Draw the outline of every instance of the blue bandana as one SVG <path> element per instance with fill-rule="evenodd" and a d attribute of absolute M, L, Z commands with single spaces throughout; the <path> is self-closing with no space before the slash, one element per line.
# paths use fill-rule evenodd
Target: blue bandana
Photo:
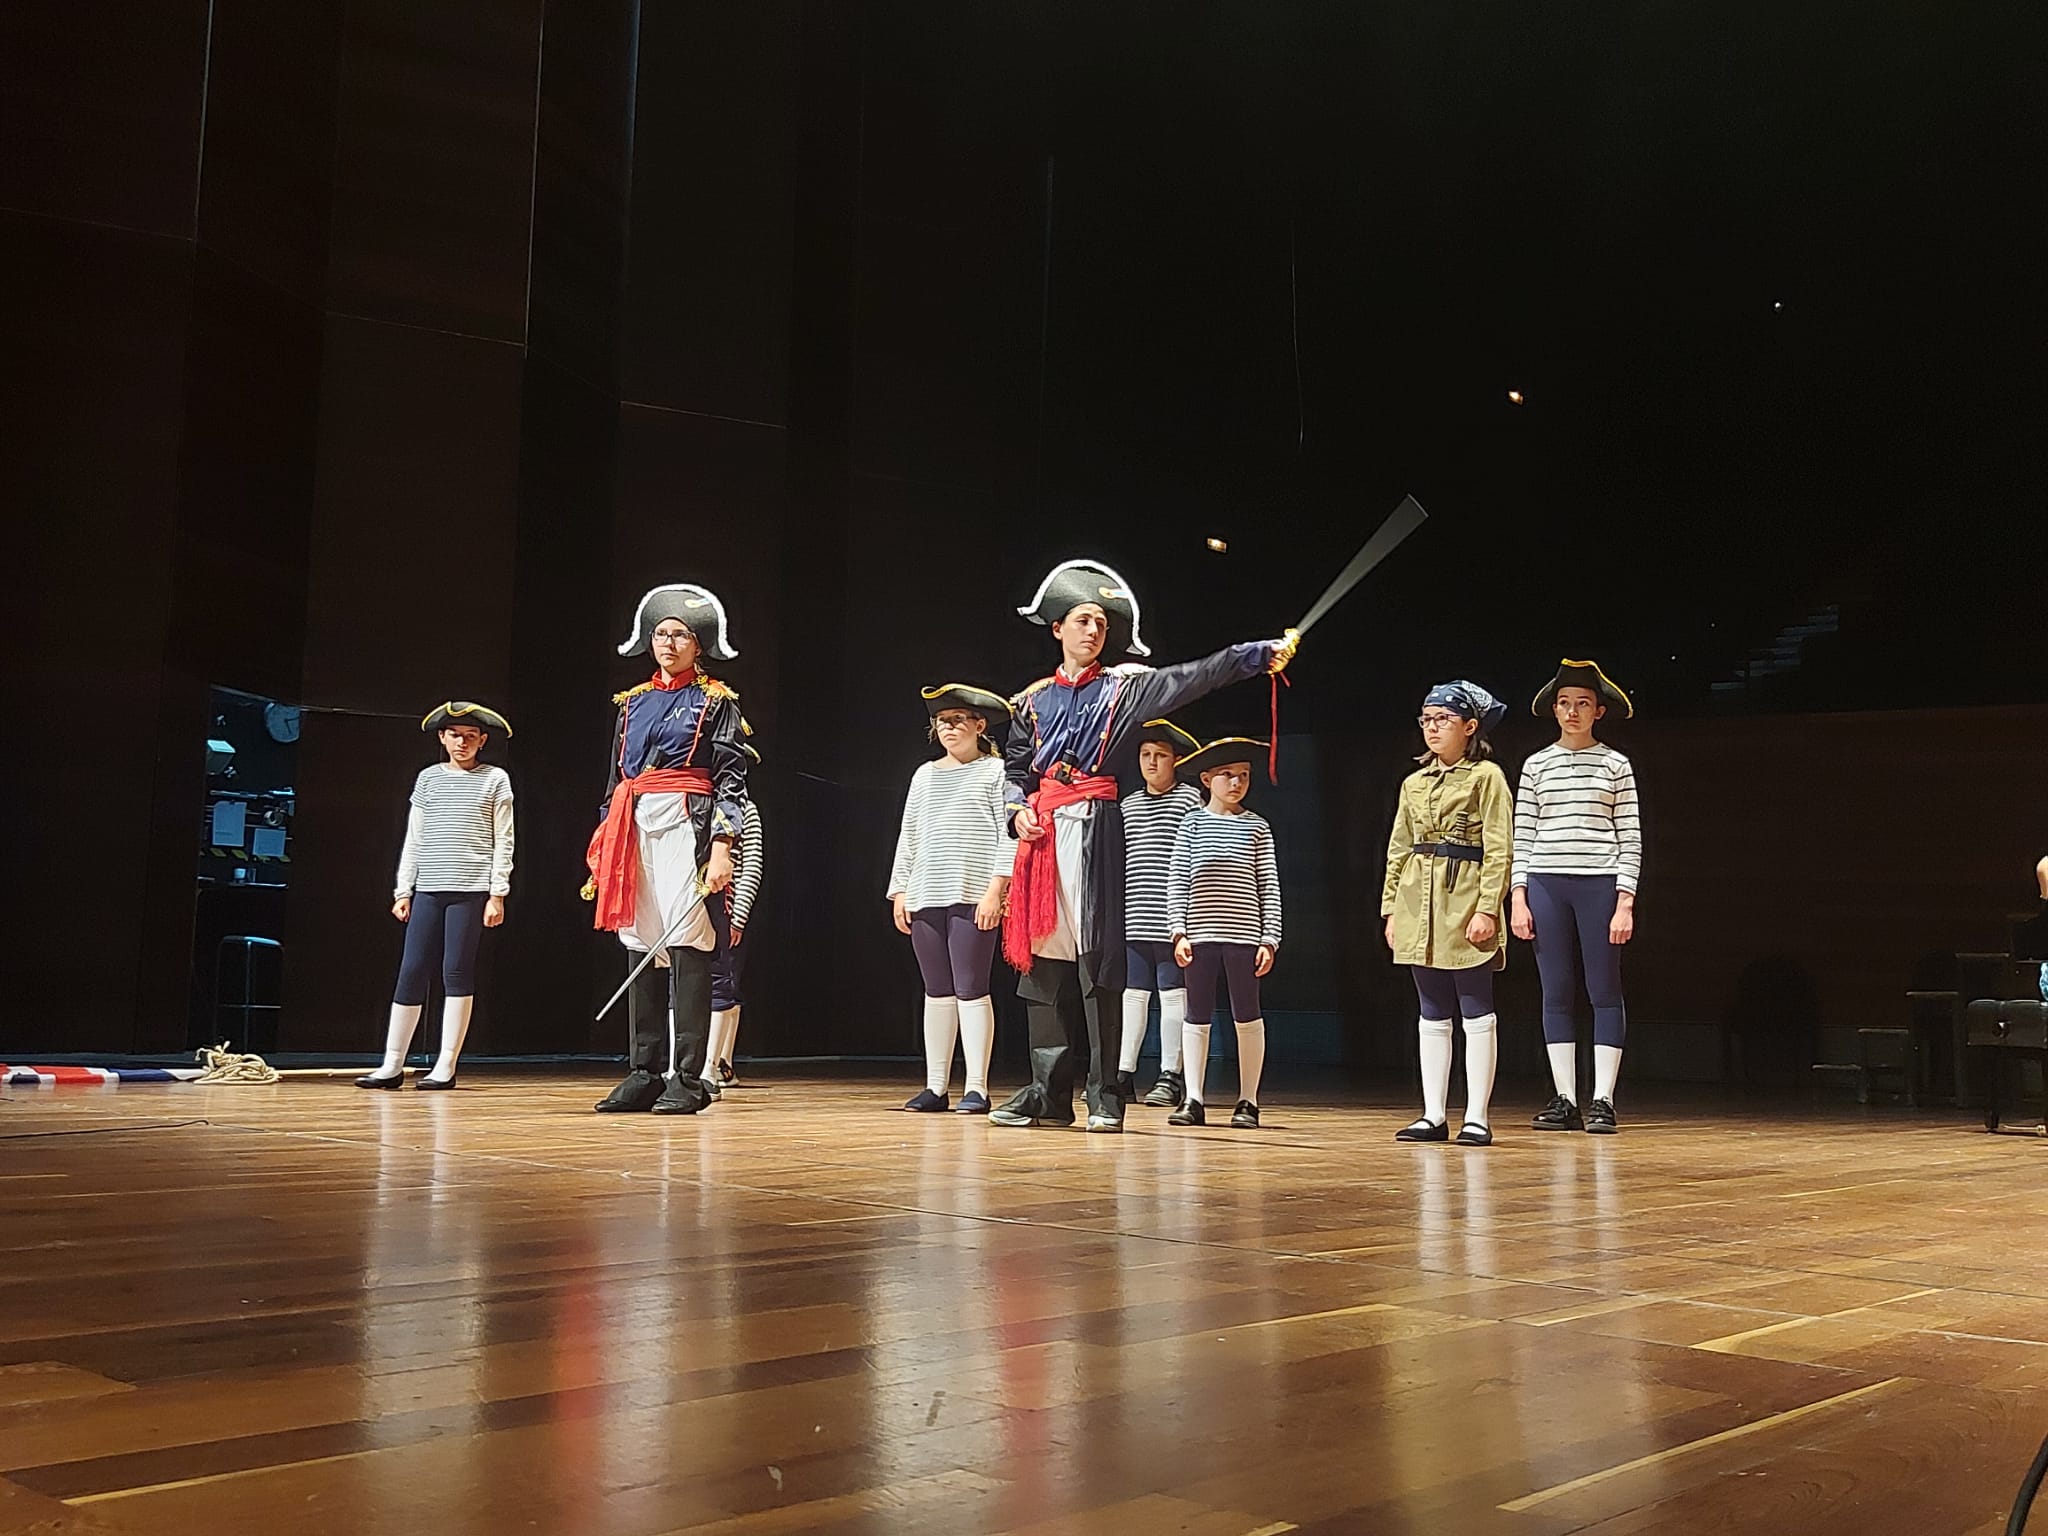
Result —
<path fill-rule="evenodd" d="M 1476 683 L 1461 679 L 1438 684 L 1431 688 L 1422 706 L 1450 709 L 1462 718 L 1480 721 L 1480 734 L 1490 731 L 1506 713 L 1507 706 Z"/>

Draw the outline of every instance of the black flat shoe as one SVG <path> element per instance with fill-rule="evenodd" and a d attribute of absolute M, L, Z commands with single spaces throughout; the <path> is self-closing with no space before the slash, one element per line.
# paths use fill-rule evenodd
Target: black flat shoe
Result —
<path fill-rule="evenodd" d="M 1233 1128 L 1259 1128 L 1260 1122 L 1258 1105 L 1248 1100 L 1240 1100 L 1236 1106 L 1229 1122 Z"/>
<path fill-rule="evenodd" d="M 637 1113 L 650 1111 L 665 1089 L 663 1079 L 658 1073 L 635 1069 L 604 1099 L 595 1105 L 595 1111 L 601 1113 Z"/>
<path fill-rule="evenodd" d="M 1181 1107 L 1167 1118 L 1167 1123 L 1172 1126 L 1189 1127 L 1200 1127 L 1206 1124 L 1204 1107 L 1200 1100 L 1187 1099 Z"/>
<path fill-rule="evenodd" d="M 1490 1130 L 1487 1126 L 1468 1121 L 1461 1126 L 1461 1130 L 1455 1138 L 1456 1144 L 1467 1146 L 1490 1146 L 1493 1140 Z"/>
<path fill-rule="evenodd" d="M 946 1094 L 936 1093 L 928 1089 L 922 1089 L 901 1107 L 904 1111 L 927 1113 L 946 1112 L 949 1108 L 950 1100 Z"/>
<path fill-rule="evenodd" d="M 396 1075 L 386 1078 L 373 1073 L 354 1079 L 354 1086 L 360 1089 L 375 1090 L 397 1090 L 403 1088 L 405 1079 L 402 1068 Z"/>
<path fill-rule="evenodd" d="M 1532 1120 L 1532 1127 L 1538 1130 L 1575 1131 L 1584 1129 L 1584 1122 L 1576 1105 L 1570 1100 L 1561 1095 L 1556 1095 L 1549 1102 Z"/>
<path fill-rule="evenodd" d="M 1394 1139 L 1405 1142 L 1444 1142 L 1449 1140 L 1448 1122 L 1432 1122 L 1423 1117 L 1396 1132 Z"/>
<path fill-rule="evenodd" d="M 1142 1102 L 1145 1106 L 1177 1109 L 1184 1101 L 1186 1096 L 1185 1077 L 1175 1070 L 1162 1073 Z"/>
<path fill-rule="evenodd" d="M 1592 1134 L 1614 1134 L 1618 1132 L 1618 1121 L 1613 1104 L 1608 1099 L 1596 1098 L 1587 1107 L 1585 1118 L 1585 1130 Z"/>
<path fill-rule="evenodd" d="M 440 1080 L 426 1074 L 422 1074 L 414 1079 L 414 1088 L 419 1091 L 442 1091 L 454 1089 L 457 1079 L 453 1077 L 446 1080 Z"/>

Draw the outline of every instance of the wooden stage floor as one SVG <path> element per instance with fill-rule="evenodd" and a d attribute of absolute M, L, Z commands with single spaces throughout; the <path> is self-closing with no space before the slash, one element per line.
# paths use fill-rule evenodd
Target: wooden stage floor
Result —
<path fill-rule="evenodd" d="M 1509 1098 L 1494 1149 L 1393 1145 L 1409 1106 L 1297 1107 L 1276 1096 L 1262 1132 L 1171 1132 L 1148 1110 L 1121 1139 L 889 1113 L 907 1085 L 775 1078 L 739 1087 L 698 1120 L 590 1115 L 602 1082 L 479 1077 L 451 1095 L 362 1094 L 336 1078 L 258 1087 L 4 1090 L 0 1115 L 0 1531 L 404 1536 L 535 1531 L 590 1536 L 710 1532 L 1495 1533 L 1993 1533 L 2048 1423 L 2048 1147 L 1938 1117 L 1817 1111 L 1794 1123 L 1638 1108 L 1612 1140 L 1518 1130 L 1535 1105 Z"/>

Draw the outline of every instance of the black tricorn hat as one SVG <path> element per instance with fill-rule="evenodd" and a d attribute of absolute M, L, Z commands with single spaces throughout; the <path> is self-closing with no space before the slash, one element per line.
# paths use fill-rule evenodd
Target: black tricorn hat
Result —
<path fill-rule="evenodd" d="M 1633 718 L 1633 704 L 1626 692 L 1608 678 L 1597 662 L 1563 659 L 1557 673 L 1538 693 L 1532 702 L 1532 714 L 1541 717 L 1549 711 L 1559 691 L 1566 686 L 1582 687 L 1593 691 L 1605 707 L 1621 707 L 1624 719 Z"/>
<path fill-rule="evenodd" d="M 631 632 L 618 648 L 619 655 L 628 656 L 649 650 L 656 625 L 671 617 L 689 628 L 704 656 L 721 662 L 736 659 L 738 653 L 731 645 L 727 618 L 722 603 L 708 588 L 688 583 L 670 583 L 653 588 L 642 597 L 635 611 Z"/>
<path fill-rule="evenodd" d="M 1201 744 L 1194 736 L 1163 717 L 1145 721 L 1136 737 L 1136 744 L 1159 743 L 1167 746 L 1178 759 L 1199 748 Z"/>
<path fill-rule="evenodd" d="M 1184 782 L 1199 784 L 1201 775 L 1204 771 L 1235 763 L 1253 764 L 1263 755 L 1270 751 L 1270 741 L 1246 737 L 1230 736 L 1211 741 L 1182 757 L 1176 762 L 1176 773 Z"/>
<path fill-rule="evenodd" d="M 1069 560 L 1055 566 L 1047 575 L 1031 601 L 1016 611 L 1031 621 L 1048 627 L 1061 621 L 1077 607 L 1090 602 L 1101 607 L 1110 620 L 1111 639 L 1119 649 L 1140 657 L 1151 654 L 1139 633 L 1139 607 L 1134 593 L 1120 575 L 1102 563 L 1086 560 Z"/>
<path fill-rule="evenodd" d="M 929 716 L 935 719 L 945 709 L 960 709 L 980 714 L 988 721 L 990 735 L 1000 731 L 1009 724 L 1012 712 L 1008 701 L 992 691 L 965 683 L 954 682 L 923 688 L 921 694 Z"/>
<path fill-rule="evenodd" d="M 448 701 L 438 706 L 422 719 L 421 731 L 432 733 L 453 726 L 469 725 L 486 731 L 499 733 L 508 738 L 513 734 L 508 721 L 499 713 L 484 705 L 466 701 Z"/>

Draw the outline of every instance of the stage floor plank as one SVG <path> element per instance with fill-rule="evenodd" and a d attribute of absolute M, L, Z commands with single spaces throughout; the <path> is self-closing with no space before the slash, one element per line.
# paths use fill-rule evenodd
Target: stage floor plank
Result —
<path fill-rule="evenodd" d="M 1173 1131 L 1144 1109 L 1121 1138 L 889 1113 L 906 1086 L 780 1076 L 742 1084 L 698 1119 L 592 1116 L 603 1082 L 481 1076 L 449 1095 L 362 1094 L 337 1077 L 259 1087 L 0 1090 L 0 1531 L 331 1536 L 527 1532 L 636 1536 L 675 1532 L 1360 1533 L 1773 1532 L 1990 1536 L 2048 1423 L 2048 1269 L 2041 1266 L 2048 1148 L 1933 1114 L 1630 1112 L 1619 1138 L 1522 1130 L 1534 1104 L 1503 1106 L 1493 1149 L 1392 1144 L 1409 1106 L 1268 1106 L 1264 1131 Z"/>

